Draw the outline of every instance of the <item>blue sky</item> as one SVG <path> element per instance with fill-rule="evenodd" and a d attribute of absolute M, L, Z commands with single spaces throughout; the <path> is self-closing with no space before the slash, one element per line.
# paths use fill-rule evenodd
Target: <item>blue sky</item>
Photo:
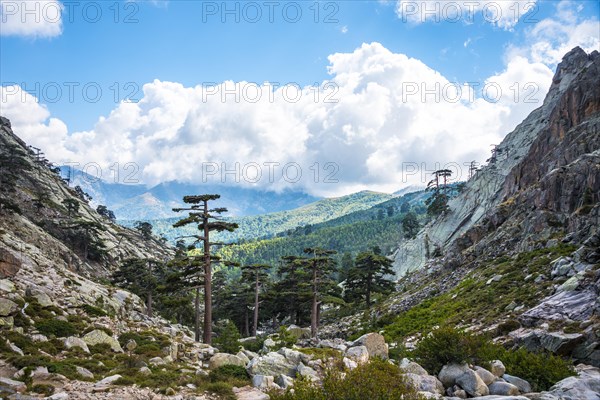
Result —
<path fill-rule="evenodd" d="M 338 78 L 349 72 L 328 72 L 333 54 L 356 54 L 363 44 L 379 43 L 378 51 L 415 59 L 450 82 L 476 82 L 482 84 L 491 77 L 507 74 L 511 60 L 521 56 L 529 66 L 544 65 L 552 72 L 558 60 L 555 54 L 577 43 L 593 51 L 598 45 L 600 8 L 597 1 L 478 2 L 489 11 L 501 10 L 505 15 L 483 15 L 480 10 L 468 15 L 462 10 L 462 19 L 452 13 L 460 2 L 431 2 L 428 6 L 439 11 L 436 17 L 410 7 L 422 6 L 422 2 L 392 1 L 205 2 L 167 0 L 163 1 L 39 2 L 39 9 L 51 14 L 56 4 L 63 7 L 60 22 L 43 26 L 26 21 L 17 27 L 14 18 L 20 16 L 22 2 L 2 0 L 3 16 L 0 41 L 0 82 L 3 87 L 16 85 L 33 96 L 46 114 L 38 123 L 49 127 L 53 118 L 64 123 L 66 131 L 59 134 L 63 140 L 79 132 L 92 132 L 99 139 L 99 118 L 107 117 L 120 107 L 120 101 L 130 95 L 136 101 L 144 98 L 143 85 L 157 81 L 177 83 L 188 89 L 209 82 L 219 83 L 229 81 L 297 83 L 302 87 Z M 372 183 L 385 185 L 364 173 L 360 176 L 348 177 L 345 191 Z M 9 107 L 5 92 L 2 112 L 20 113 L 14 104 Z M 368 170 L 368 160 L 383 149 L 374 148 L 361 160 Z M 525 106 L 512 116 L 521 118 L 535 106 Z M 30 140 L 36 141 L 35 128 L 23 128 Z M 499 123 L 497 135 L 503 135 L 507 125 Z M 518 9 L 522 15 L 517 19 L 507 14 Z M 153 100 L 163 105 L 171 97 L 163 93 L 163 100 Z M 307 137 L 312 138 L 317 135 L 309 126 Z M 310 153 L 310 138 L 302 144 Z M 189 114 L 180 125 L 190 125 Z M 73 97 L 69 98 L 69 84 L 74 88 Z M 370 136 L 367 128 L 357 135 Z M 101 88 L 103 94 L 97 97 L 95 87 Z M 83 91 L 83 85 L 88 85 L 88 98 Z M 42 146 L 53 141 L 39 139 Z M 58 159 L 63 153 L 58 149 L 54 153 Z M 164 173 L 154 180 L 168 179 Z M 341 121 L 339 129 L 350 124 Z M 560 33 L 558 26 L 569 27 Z M 61 88 L 61 96 L 57 95 L 56 86 Z M 263 14 L 256 18 L 257 8 Z M 377 132 L 383 134 L 383 123 Z M 144 165 L 148 165 L 146 161 L 135 159 Z M 298 8 L 303 14 L 297 17 Z"/>

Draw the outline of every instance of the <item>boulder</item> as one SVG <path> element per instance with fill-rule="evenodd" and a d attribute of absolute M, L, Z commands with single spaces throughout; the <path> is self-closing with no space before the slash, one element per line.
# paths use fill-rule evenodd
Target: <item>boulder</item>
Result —
<path fill-rule="evenodd" d="M 368 333 L 355 340 L 352 344 L 352 347 L 357 346 L 364 346 L 367 348 L 369 357 L 380 357 L 384 359 L 387 359 L 389 355 L 388 350 L 388 346 L 385 342 L 384 338 L 381 334 L 377 333 Z"/>
<path fill-rule="evenodd" d="M 302 328 L 296 325 L 291 324 L 286 330 L 297 339 L 309 339 L 311 336 L 311 329 L 309 328 Z"/>
<path fill-rule="evenodd" d="M 363 364 L 369 362 L 369 353 L 367 347 L 360 345 L 362 346 L 350 347 L 346 352 L 346 357 L 354 361 L 358 364 Z"/>
<path fill-rule="evenodd" d="M 286 375 L 281 375 L 281 374 L 276 377 L 275 382 L 276 383 L 284 390 L 294 385 L 294 379 Z"/>
<path fill-rule="evenodd" d="M 240 351 L 235 355 L 239 358 L 244 361 L 245 365 L 250 361 L 250 358 L 242 351 Z"/>
<path fill-rule="evenodd" d="M 454 386 L 457 378 L 464 374 L 466 371 L 470 370 L 467 364 L 449 364 L 444 366 L 438 375 L 438 378 L 446 388 Z"/>
<path fill-rule="evenodd" d="M 401 369 L 407 373 L 410 373 L 418 375 L 428 375 L 428 372 L 421 366 L 417 363 L 413 361 L 408 360 L 407 358 L 403 358 L 400 363 L 399 366 Z"/>
<path fill-rule="evenodd" d="M 9 293 L 14 292 L 16 289 L 15 285 L 9 280 L 7 279 L 0 279 L 0 291 L 6 292 Z"/>
<path fill-rule="evenodd" d="M 519 395 L 520 393 L 518 388 L 514 385 L 507 382 L 497 381 L 489 385 L 489 389 L 490 395 L 509 396 Z"/>
<path fill-rule="evenodd" d="M 76 372 L 80 375 L 85 378 L 92 379 L 94 378 L 94 374 L 92 372 L 85 368 L 78 366 L 76 366 Z"/>
<path fill-rule="evenodd" d="M 96 382 L 95 386 L 105 386 L 113 384 L 116 381 L 121 378 L 121 375 L 117 374 L 115 375 L 109 376 L 97 382 Z"/>
<path fill-rule="evenodd" d="M 486 396 L 489 395 L 489 389 L 485 383 L 475 371 L 469 369 L 463 373 L 463 374 L 456 378 L 456 384 L 457 384 L 470 395 L 474 397 Z"/>
<path fill-rule="evenodd" d="M 241 388 L 233 387 L 233 391 L 237 399 L 238 400 L 269 400 L 270 396 L 264 393 L 257 389 L 250 386 L 245 386 Z"/>
<path fill-rule="evenodd" d="M 14 302 L 8 299 L 2 298 L 0 298 L 0 316 L 5 317 L 9 316 L 9 315 L 14 313 L 18 308 L 18 305 Z"/>
<path fill-rule="evenodd" d="M 238 356 L 226 353 L 217 353 L 209 359 L 209 369 L 213 370 L 222 366 L 227 365 L 234 365 L 244 367 L 247 365 L 246 361 Z"/>
<path fill-rule="evenodd" d="M 354 361 L 346 357 L 343 358 L 343 363 L 346 369 L 347 368 L 348 370 L 352 370 L 356 368 L 357 368 L 358 364 Z"/>
<path fill-rule="evenodd" d="M 520 393 L 524 394 L 525 393 L 530 393 L 532 390 L 531 385 L 525 380 L 518 377 L 507 374 L 504 374 L 502 377 L 505 381 L 512 384 L 517 387 L 520 392 Z"/>
<path fill-rule="evenodd" d="M 154 366 L 165 365 L 166 363 L 166 362 L 163 358 L 159 357 L 154 357 L 148 360 L 148 362 L 149 364 Z"/>
<path fill-rule="evenodd" d="M 54 304 L 48 294 L 45 292 L 36 287 L 30 286 L 26 288 L 26 295 L 32 297 L 34 297 L 37 301 L 42 307 L 49 307 L 54 305 Z"/>
<path fill-rule="evenodd" d="M 435 376 L 415 374 L 413 373 L 405 373 L 404 376 L 408 383 L 417 391 L 427 392 L 430 393 L 444 395 L 444 386 Z"/>
<path fill-rule="evenodd" d="M 3 377 L 0 377 L 0 388 L 6 387 L 13 391 L 20 392 L 24 392 L 27 390 L 27 386 L 22 382 Z"/>
<path fill-rule="evenodd" d="M 577 376 L 569 377 L 560 381 L 550 388 L 549 393 L 550 394 L 562 400 L 598 400 L 600 397 L 597 393 L 600 393 L 600 369 L 590 366 L 579 364 L 576 368 L 578 374 Z"/>
<path fill-rule="evenodd" d="M 88 346 L 85 341 L 79 338 L 71 336 L 65 339 L 64 342 L 65 347 L 68 349 L 75 347 L 78 347 L 82 349 L 85 353 L 90 353 Z"/>
<path fill-rule="evenodd" d="M 256 388 L 262 390 L 268 390 L 274 387 L 274 377 L 272 376 L 258 375 L 254 375 L 252 378 L 252 385 Z"/>
<path fill-rule="evenodd" d="M 494 376 L 495 375 L 496 377 L 500 377 L 505 374 L 506 369 L 502 361 L 498 360 L 495 360 L 491 362 L 490 366 L 490 370 Z"/>
<path fill-rule="evenodd" d="M 84 341 L 88 346 L 100 344 L 108 344 L 114 352 L 124 352 L 120 345 L 118 341 L 112 337 L 102 330 L 96 329 L 86 334 L 83 338 Z"/>
<path fill-rule="evenodd" d="M 263 356 L 257 357 L 251 360 L 246 369 L 250 375 L 261 375 L 276 376 L 281 374 L 286 375 L 294 378 L 296 374 L 296 364 L 294 364 L 288 360 L 282 355 L 274 352 L 270 352 Z"/>
<path fill-rule="evenodd" d="M 312 381 L 318 381 L 319 377 L 316 371 L 310 367 L 306 366 L 302 363 L 300 363 L 297 368 L 297 376 L 303 377 L 308 379 Z"/>
<path fill-rule="evenodd" d="M 566 334 L 568 333 L 552 332 L 549 333 L 545 332 L 540 335 L 540 344 L 547 350 L 553 353 L 561 355 L 567 355 L 571 353 L 576 346 L 584 342 L 585 338 L 582 334 L 576 333 Z"/>
<path fill-rule="evenodd" d="M 496 376 L 492 373 L 485 369 L 481 367 L 476 366 L 474 370 L 484 382 L 486 385 L 490 385 L 492 383 L 496 380 Z"/>
<path fill-rule="evenodd" d="M 0 328 L 4 327 L 10 329 L 12 329 L 14 326 L 14 319 L 12 316 L 8 316 L 6 317 L 0 317 Z"/>
<path fill-rule="evenodd" d="M 287 348 L 282 348 L 277 352 L 282 355 L 293 364 L 298 364 L 302 362 L 304 363 L 308 363 L 309 359 L 308 355 L 305 354 L 298 351 Z"/>
<path fill-rule="evenodd" d="M 139 368 L 139 372 L 143 375 L 147 376 L 152 374 L 152 371 L 146 366 Z"/>

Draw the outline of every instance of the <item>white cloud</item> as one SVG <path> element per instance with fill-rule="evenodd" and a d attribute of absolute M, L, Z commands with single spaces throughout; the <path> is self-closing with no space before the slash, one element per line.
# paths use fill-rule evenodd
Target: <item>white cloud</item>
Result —
<path fill-rule="evenodd" d="M 13 120 L 14 131 L 30 143 L 43 148 L 53 161 L 97 162 L 105 168 L 115 163 L 136 162 L 146 183 L 156 183 L 175 179 L 199 183 L 216 165 L 220 170 L 212 179 L 225 178 L 226 183 L 235 183 L 235 173 L 223 176 L 222 163 L 231 171 L 239 164 L 238 178 L 241 184 L 275 188 L 291 187 L 322 195 L 336 195 L 364 188 L 392 191 L 409 184 L 426 182 L 429 176 L 409 174 L 414 168 L 430 170 L 451 163 L 462 165 L 472 160 L 482 161 L 489 157 L 489 144 L 498 142 L 531 110 L 538 107 L 551 79 L 551 71 L 543 65 L 529 63 L 524 57 L 511 61 L 504 70 L 481 84 L 492 83 L 501 89 L 501 95 L 493 102 L 476 95 L 482 88 L 463 84 L 457 86 L 419 60 L 391 52 L 378 43 L 364 44 L 351 53 L 337 53 L 329 56 L 331 80 L 323 83 L 318 91 L 306 86 L 299 93 L 293 85 L 278 88 L 266 84 L 259 86 L 246 82 L 224 82 L 216 87 L 186 87 L 178 83 L 157 81 L 144 85 L 140 103 L 121 103 L 106 117 L 101 117 L 90 131 L 67 134 L 65 125 L 49 118 L 48 110 L 28 95 L 24 101 L 17 101 L 17 96 L 3 96 L 3 113 Z M 541 86 L 536 103 L 523 103 L 523 96 L 515 100 L 511 88 L 529 81 Z M 281 178 L 285 163 L 298 163 L 303 177 L 293 184 Z M 294 164 L 289 164 L 288 181 L 295 179 Z M 257 171 L 258 164 L 263 177 L 256 183 L 251 182 Z M 333 172 L 339 183 L 322 183 Z M 275 172 L 275 183 L 268 182 L 271 170 Z M 266 163 L 280 163 L 270 170 Z"/>
<path fill-rule="evenodd" d="M 507 30 L 512 29 L 520 19 L 524 17 L 530 12 L 536 9 L 536 0 L 480 0 L 476 1 L 464 0 L 398 0 L 396 4 L 396 14 L 405 22 L 417 23 L 434 22 L 443 22 L 472 24 L 476 22 L 483 21 Z"/>
<path fill-rule="evenodd" d="M 559 63 L 563 56 L 574 47 L 579 46 L 589 53 L 594 50 L 600 50 L 600 23 L 597 18 L 583 19 L 579 14 L 581 4 L 576 4 L 570 1 L 562 0 L 556 4 L 556 12 L 554 17 L 541 20 L 526 31 L 526 43 L 520 46 L 512 46 L 508 49 L 507 58 L 518 56 L 526 57 L 533 62 L 543 63 L 552 67 Z"/>
<path fill-rule="evenodd" d="M 44 37 L 53 37 L 61 35 L 63 28 L 62 20 L 63 6 L 61 2 L 56 0 L 38 0 L 32 1 L 0 0 L 0 35 L 5 36 Z"/>

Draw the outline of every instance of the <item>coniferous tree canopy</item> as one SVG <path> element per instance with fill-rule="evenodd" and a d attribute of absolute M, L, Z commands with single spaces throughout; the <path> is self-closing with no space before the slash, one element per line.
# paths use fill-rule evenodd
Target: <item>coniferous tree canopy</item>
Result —
<path fill-rule="evenodd" d="M 345 286 L 345 296 L 347 301 L 356 302 L 365 302 L 368 308 L 371 306 L 371 297 L 372 293 L 388 293 L 394 290 L 394 285 L 393 281 L 385 276 L 393 276 L 394 272 L 392 266 L 392 261 L 386 257 L 372 252 L 362 252 L 356 258 L 354 267 L 349 271 Z"/>

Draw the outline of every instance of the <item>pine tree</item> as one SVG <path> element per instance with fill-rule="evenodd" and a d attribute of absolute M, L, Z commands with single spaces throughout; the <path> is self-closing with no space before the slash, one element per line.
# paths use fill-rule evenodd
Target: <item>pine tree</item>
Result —
<path fill-rule="evenodd" d="M 419 228 L 419 224 L 417 216 L 413 211 L 406 213 L 402 220 L 402 225 L 404 232 L 404 236 L 411 239 L 415 238 L 418 232 Z"/>
<path fill-rule="evenodd" d="M 365 300 L 368 309 L 371 305 L 371 293 L 389 293 L 394 289 L 394 282 L 386 277 L 388 275 L 393 275 L 392 261 L 386 257 L 372 252 L 362 252 L 356 258 L 355 265 L 349 272 L 349 276 L 346 282 L 346 297 L 347 301 Z"/>
<path fill-rule="evenodd" d="M 255 264 L 243 267 L 245 275 L 246 280 L 254 282 L 254 310 L 252 330 L 252 336 L 256 336 L 257 328 L 258 324 L 259 310 L 259 290 L 261 286 L 268 277 L 267 272 L 271 267 L 265 264 Z"/>
<path fill-rule="evenodd" d="M 208 194 L 204 195 L 185 196 L 182 202 L 192 205 L 189 207 L 172 209 L 176 212 L 189 211 L 188 217 L 184 218 L 173 225 L 175 228 L 193 224 L 197 225 L 199 231 L 199 235 L 192 235 L 196 243 L 202 242 L 203 246 L 204 308 L 203 341 L 207 344 L 211 344 L 212 338 L 212 263 L 221 261 L 218 257 L 211 256 L 211 246 L 221 244 L 221 243 L 210 243 L 210 232 L 234 231 L 239 225 L 223 221 L 220 215 L 225 212 L 227 212 L 227 208 L 219 208 L 209 209 L 208 204 L 211 201 L 218 200 L 221 195 L 215 195 Z M 199 341 L 199 332 L 197 328 L 196 333 L 196 340 Z"/>
<path fill-rule="evenodd" d="M 312 290 L 311 313 L 311 337 L 316 338 L 318 333 L 320 306 L 324 299 L 324 296 L 327 292 L 325 288 L 335 283 L 332 276 L 336 269 L 335 261 L 331 257 L 336 251 L 317 248 L 306 248 L 303 252 L 311 256 L 303 262 L 303 267 L 310 272 Z"/>
<path fill-rule="evenodd" d="M 147 316 L 153 317 L 153 299 L 159 287 L 160 278 L 165 276 L 163 266 L 158 260 L 148 259 L 131 258 L 124 261 L 116 272 L 112 275 L 112 283 L 120 287 L 125 288 L 142 297 L 146 297 L 146 302 Z"/>

